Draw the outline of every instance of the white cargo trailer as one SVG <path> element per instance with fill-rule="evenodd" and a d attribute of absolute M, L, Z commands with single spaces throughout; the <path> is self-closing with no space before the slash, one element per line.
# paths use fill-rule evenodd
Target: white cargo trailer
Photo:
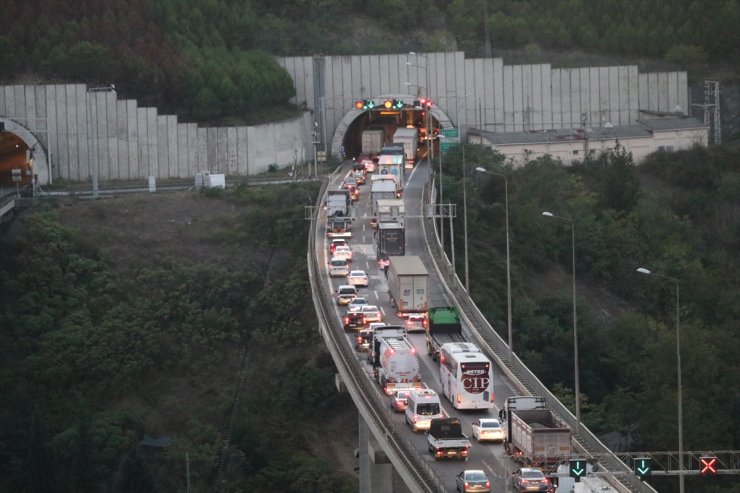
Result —
<path fill-rule="evenodd" d="M 422 313 L 428 310 L 428 273 L 420 258 L 416 256 L 389 256 L 388 278 L 389 294 L 391 303 L 396 309 L 398 316 L 403 317 L 410 313 Z"/>

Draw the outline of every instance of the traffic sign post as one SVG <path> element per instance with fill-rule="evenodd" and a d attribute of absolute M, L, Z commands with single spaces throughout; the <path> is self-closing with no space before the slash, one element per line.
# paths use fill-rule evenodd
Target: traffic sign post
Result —
<path fill-rule="evenodd" d="M 569 462 L 569 476 L 575 478 L 575 482 L 580 482 L 581 478 L 586 475 L 587 470 L 586 465 L 586 459 L 571 459 Z"/>
<path fill-rule="evenodd" d="M 451 149 L 460 144 L 460 136 L 458 128 L 448 127 L 450 128 L 444 128 L 440 130 L 440 149 L 442 153 L 446 152 Z"/>
<path fill-rule="evenodd" d="M 635 474 L 641 479 L 650 475 L 652 471 L 652 462 L 650 458 L 641 457 L 641 458 L 634 458 L 633 469 Z"/>

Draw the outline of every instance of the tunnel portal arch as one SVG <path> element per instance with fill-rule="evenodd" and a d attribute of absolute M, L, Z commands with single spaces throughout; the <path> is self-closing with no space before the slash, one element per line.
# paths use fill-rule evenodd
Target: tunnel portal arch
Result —
<path fill-rule="evenodd" d="M 354 108 L 345 113 L 334 130 L 330 148 L 332 155 L 338 156 L 341 148 L 344 148 L 345 139 L 349 130 L 355 121 L 369 110 L 359 110 Z M 408 94 L 382 94 L 372 99 L 377 102 L 393 99 L 403 100 L 405 107 L 412 107 L 413 103 L 419 97 Z M 438 122 L 440 128 L 448 128 L 453 127 L 453 123 L 447 114 L 440 108 L 436 106 L 432 106 L 431 111 L 432 118 Z"/>
<path fill-rule="evenodd" d="M 4 131 L 12 133 L 22 140 L 31 152 L 33 174 L 38 185 L 48 185 L 52 183 L 51 163 L 46 148 L 31 130 L 11 119 L 0 117 L 0 123 L 4 123 Z"/>

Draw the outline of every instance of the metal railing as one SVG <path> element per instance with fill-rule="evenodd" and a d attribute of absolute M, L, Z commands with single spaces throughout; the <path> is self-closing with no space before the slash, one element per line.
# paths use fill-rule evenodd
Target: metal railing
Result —
<path fill-rule="evenodd" d="M 334 300 L 329 294 L 331 290 L 328 282 L 319 269 L 316 247 L 317 241 L 316 236 L 318 225 L 317 219 L 327 186 L 326 181 L 319 194 L 319 199 L 314 209 L 316 213 L 312 219 L 309 235 L 308 256 L 308 267 L 313 299 L 319 323 L 319 329 L 326 342 L 336 366 L 354 402 L 369 428 L 410 490 L 422 492 L 444 492 L 445 488 L 432 467 L 423 459 L 415 448 L 402 432 L 398 430 L 387 404 L 378 393 L 377 386 L 360 365 L 340 323 L 334 311 Z"/>

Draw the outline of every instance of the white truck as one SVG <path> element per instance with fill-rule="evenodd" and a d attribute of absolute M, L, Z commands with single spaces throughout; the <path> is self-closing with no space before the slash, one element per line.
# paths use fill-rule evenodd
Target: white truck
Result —
<path fill-rule="evenodd" d="M 372 156 L 376 156 L 380 154 L 381 149 L 385 143 L 386 137 L 386 131 L 382 128 L 371 127 L 362 131 L 361 138 L 361 143 L 362 153 Z"/>
<path fill-rule="evenodd" d="M 451 418 L 440 418 L 431 420 L 430 428 L 427 434 L 428 442 L 428 450 L 434 457 L 436 461 L 443 458 L 455 458 L 467 460 L 471 444 L 467 436 L 463 434 L 461 424 L 459 418 L 453 417 Z"/>
<path fill-rule="evenodd" d="M 370 198 L 372 204 L 377 200 L 382 199 L 393 199 L 397 198 L 396 190 L 396 186 L 394 182 L 390 180 L 377 180 L 372 183 L 371 187 L 371 191 Z"/>
<path fill-rule="evenodd" d="M 391 305 L 396 308 L 398 317 L 403 317 L 410 313 L 425 313 L 428 309 L 428 272 L 418 256 L 390 256 L 388 274 L 387 278 Z"/>
<path fill-rule="evenodd" d="M 376 229 L 379 222 L 397 222 L 403 225 L 405 212 L 404 201 L 401 199 L 378 199 L 372 202 L 372 211 L 371 226 Z"/>
<path fill-rule="evenodd" d="M 381 154 L 378 159 L 378 168 L 380 176 L 387 175 L 391 175 L 395 181 L 397 190 L 400 195 L 404 187 L 404 156 L 397 154 Z"/>
<path fill-rule="evenodd" d="M 418 358 L 415 349 L 408 339 L 406 329 L 401 326 L 384 326 L 374 328 L 372 346 L 369 352 L 368 357 L 373 366 L 375 376 L 386 394 L 390 395 L 394 390 L 401 388 L 421 388 L 421 376 Z"/>
<path fill-rule="evenodd" d="M 330 190 L 327 192 L 326 207 L 328 217 L 341 216 L 349 216 L 349 212 L 351 201 L 349 191 L 344 189 L 340 190 Z"/>
<path fill-rule="evenodd" d="M 403 144 L 405 155 L 405 167 L 409 168 L 413 166 L 415 162 L 418 143 L 418 128 L 398 128 L 393 136 L 393 142 Z"/>
<path fill-rule="evenodd" d="M 506 439 L 504 443 L 504 450 L 516 460 L 526 465 L 543 468 L 557 464 L 571 455 L 571 429 L 564 423 L 548 408 L 544 399 L 537 396 L 514 396 L 506 399 L 502 416 L 505 420 L 506 432 Z"/>

